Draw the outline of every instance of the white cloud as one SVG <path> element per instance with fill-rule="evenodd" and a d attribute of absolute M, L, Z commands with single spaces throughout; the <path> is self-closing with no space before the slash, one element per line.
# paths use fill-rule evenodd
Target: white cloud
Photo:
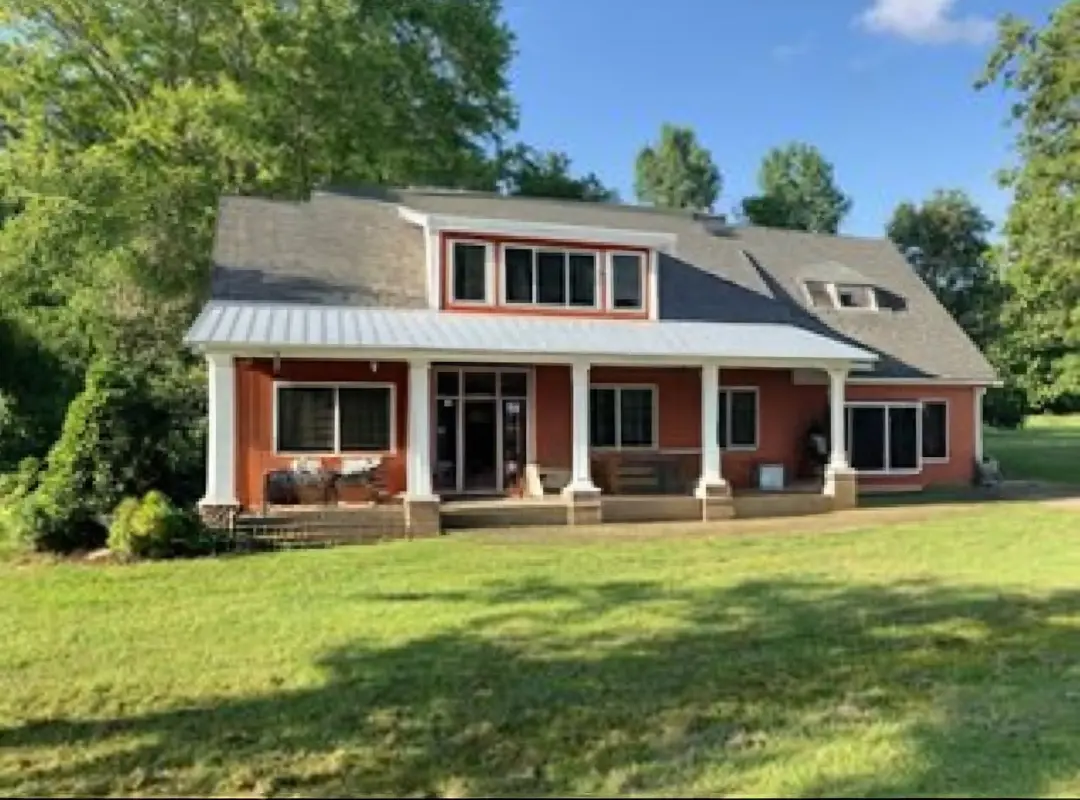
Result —
<path fill-rule="evenodd" d="M 778 62 L 788 62 L 807 55 L 812 51 L 813 47 L 812 37 L 808 35 L 796 42 L 780 44 L 773 47 L 770 52 L 771 57 Z"/>
<path fill-rule="evenodd" d="M 857 23 L 870 32 L 896 35 L 917 43 L 932 44 L 962 43 L 979 44 L 992 40 L 997 26 L 992 20 L 974 15 L 956 16 L 952 13 L 955 0 L 874 0 L 873 5 L 858 16 Z"/>

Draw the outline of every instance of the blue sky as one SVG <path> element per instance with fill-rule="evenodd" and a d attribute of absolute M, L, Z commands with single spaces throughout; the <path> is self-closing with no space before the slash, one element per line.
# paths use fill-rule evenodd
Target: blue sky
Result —
<path fill-rule="evenodd" d="M 504 0 L 505 16 L 518 37 L 511 82 L 521 110 L 520 138 L 537 147 L 567 151 L 577 171 L 594 171 L 626 199 L 633 200 L 633 162 L 638 151 L 666 121 L 692 126 L 723 172 L 725 188 L 715 210 L 728 214 L 739 198 L 754 192 L 758 165 L 768 147 L 798 139 L 817 145 L 834 164 L 839 184 L 854 198 L 854 207 L 841 230 L 855 235 L 878 235 L 896 203 L 925 198 L 935 187 L 963 187 L 997 223 L 1003 219 L 1009 197 L 996 186 L 993 173 L 1008 162 L 1012 135 L 1004 123 L 1008 100 L 997 86 L 979 93 L 971 87 L 991 47 L 994 18 L 1010 11 L 1042 25 L 1055 4 L 1052 0 L 531 0 Z"/>

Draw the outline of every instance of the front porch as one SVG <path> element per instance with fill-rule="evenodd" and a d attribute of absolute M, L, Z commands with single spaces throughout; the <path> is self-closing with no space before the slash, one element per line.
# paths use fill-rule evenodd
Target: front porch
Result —
<path fill-rule="evenodd" d="M 237 526 L 255 536 L 297 543 L 318 544 L 364 543 L 386 539 L 412 538 L 418 533 L 409 529 L 406 505 L 402 502 L 378 503 L 333 502 L 328 504 L 269 505 L 258 514 L 242 514 Z M 437 504 L 437 531 L 523 527 L 554 527 L 574 524 L 574 506 L 558 493 L 536 497 L 498 497 L 443 500 Z M 706 501 L 687 494 L 603 495 L 599 497 L 593 524 L 630 523 L 699 522 L 706 518 Z M 836 507 L 832 497 L 823 494 L 821 485 L 809 482 L 794 485 L 782 491 L 736 490 L 731 499 L 729 519 L 743 519 L 798 516 L 826 513 Z"/>

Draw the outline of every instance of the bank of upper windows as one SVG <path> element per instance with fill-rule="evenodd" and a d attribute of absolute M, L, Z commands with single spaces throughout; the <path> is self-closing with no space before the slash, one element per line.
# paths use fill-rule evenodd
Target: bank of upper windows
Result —
<path fill-rule="evenodd" d="M 574 310 L 607 310 L 617 312 L 640 312 L 645 309 L 647 257 L 642 253 L 531 246 L 508 243 L 496 249 L 489 243 L 461 240 L 450 243 L 450 300 L 456 304 L 490 304 L 494 301 L 505 306 L 559 308 Z M 499 296 L 493 299 L 491 273 L 493 267 L 498 269 Z"/>

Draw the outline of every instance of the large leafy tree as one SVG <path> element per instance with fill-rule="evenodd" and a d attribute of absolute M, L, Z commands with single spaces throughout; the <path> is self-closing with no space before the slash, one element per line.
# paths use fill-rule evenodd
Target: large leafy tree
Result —
<path fill-rule="evenodd" d="M 510 195 L 584 200 L 588 201 L 611 202 L 617 199 L 616 191 L 606 186 L 592 171 L 577 178 L 572 172 L 570 159 L 565 153 L 554 151 L 540 151 L 525 145 L 518 145 L 505 154 L 501 170 L 505 190 Z"/>
<path fill-rule="evenodd" d="M 837 187 L 833 167 L 814 146 L 796 142 L 768 151 L 758 172 L 759 195 L 748 197 L 742 201 L 741 214 L 752 223 L 764 226 L 836 234 L 842 221 L 852 207 L 852 200 Z"/>
<path fill-rule="evenodd" d="M 639 200 L 664 208 L 687 209 L 698 211 L 711 211 L 722 189 L 721 173 L 713 161 L 711 153 L 699 143 L 693 129 L 665 123 L 662 127 L 658 142 L 644 147 L 637 156 L 635 167 L 635 191 Z"/>
<path fill-rule="evenodd" d="M 983 88 L 997 81 L 1013 95 L 1011 118 L 1017 130 L 1016 147 L 1019 165 L 1002 173 L 1001 182 L 1012 190 L 1013 198 L 1004 227 L 1005 237 L 999 255 L 1011 293 L 1003 314 L 1008 330 L 1003 360 L 1037 407 L 1075 407 L 1080 405 L 1080 0 L 1070 0 L 1059 6 L 1042 29 L 1010 16 L 1001 22 L 998 44 L 978 85 Z"/>
<path fill-rule="evenodd" d="M 887 233 L 943 305 L 976 343 L 983 347 L 992 344 L 997 333 L 1002 293 L 1002 287 L 997 270 L 990 258 L 990 244 L 987 237 L 994 225 L 966 194 L 959 190 L 938 190 L 920 204 L 905 202 L 898 205 L 887 225 Z"/>
<path fill-rule="evenodd" d="M 61 408 L 80 390 L 88 364 L 135 348 L 164 375 L 187 376 L 190 359 L 179 339 L 205 292 L 214 219 L 220 193 L 258 193 L 300 198 L 316 185 L 334 182 L 421 183 L 494 188 L 497 176 L 491 157 L 516 119 L 505 79 L 513 38 L 499 18 L 499 0 L 325 0 L 299 3 L 276 0 L 101 0 L 8 0 L 0 9 L 0 181 L 9 215 L 0 230 L 0 321 L 17 347 L 0 357 L 0 471 L 26 455 L 44 455 L 59 431 Z M 175 425 L 192 424 L 189 379 L 168 380 L 155 392 L 153 408 L 178 409 Z M 36 363 L 49 365 L 42 381 L 24 381 Z"/>

